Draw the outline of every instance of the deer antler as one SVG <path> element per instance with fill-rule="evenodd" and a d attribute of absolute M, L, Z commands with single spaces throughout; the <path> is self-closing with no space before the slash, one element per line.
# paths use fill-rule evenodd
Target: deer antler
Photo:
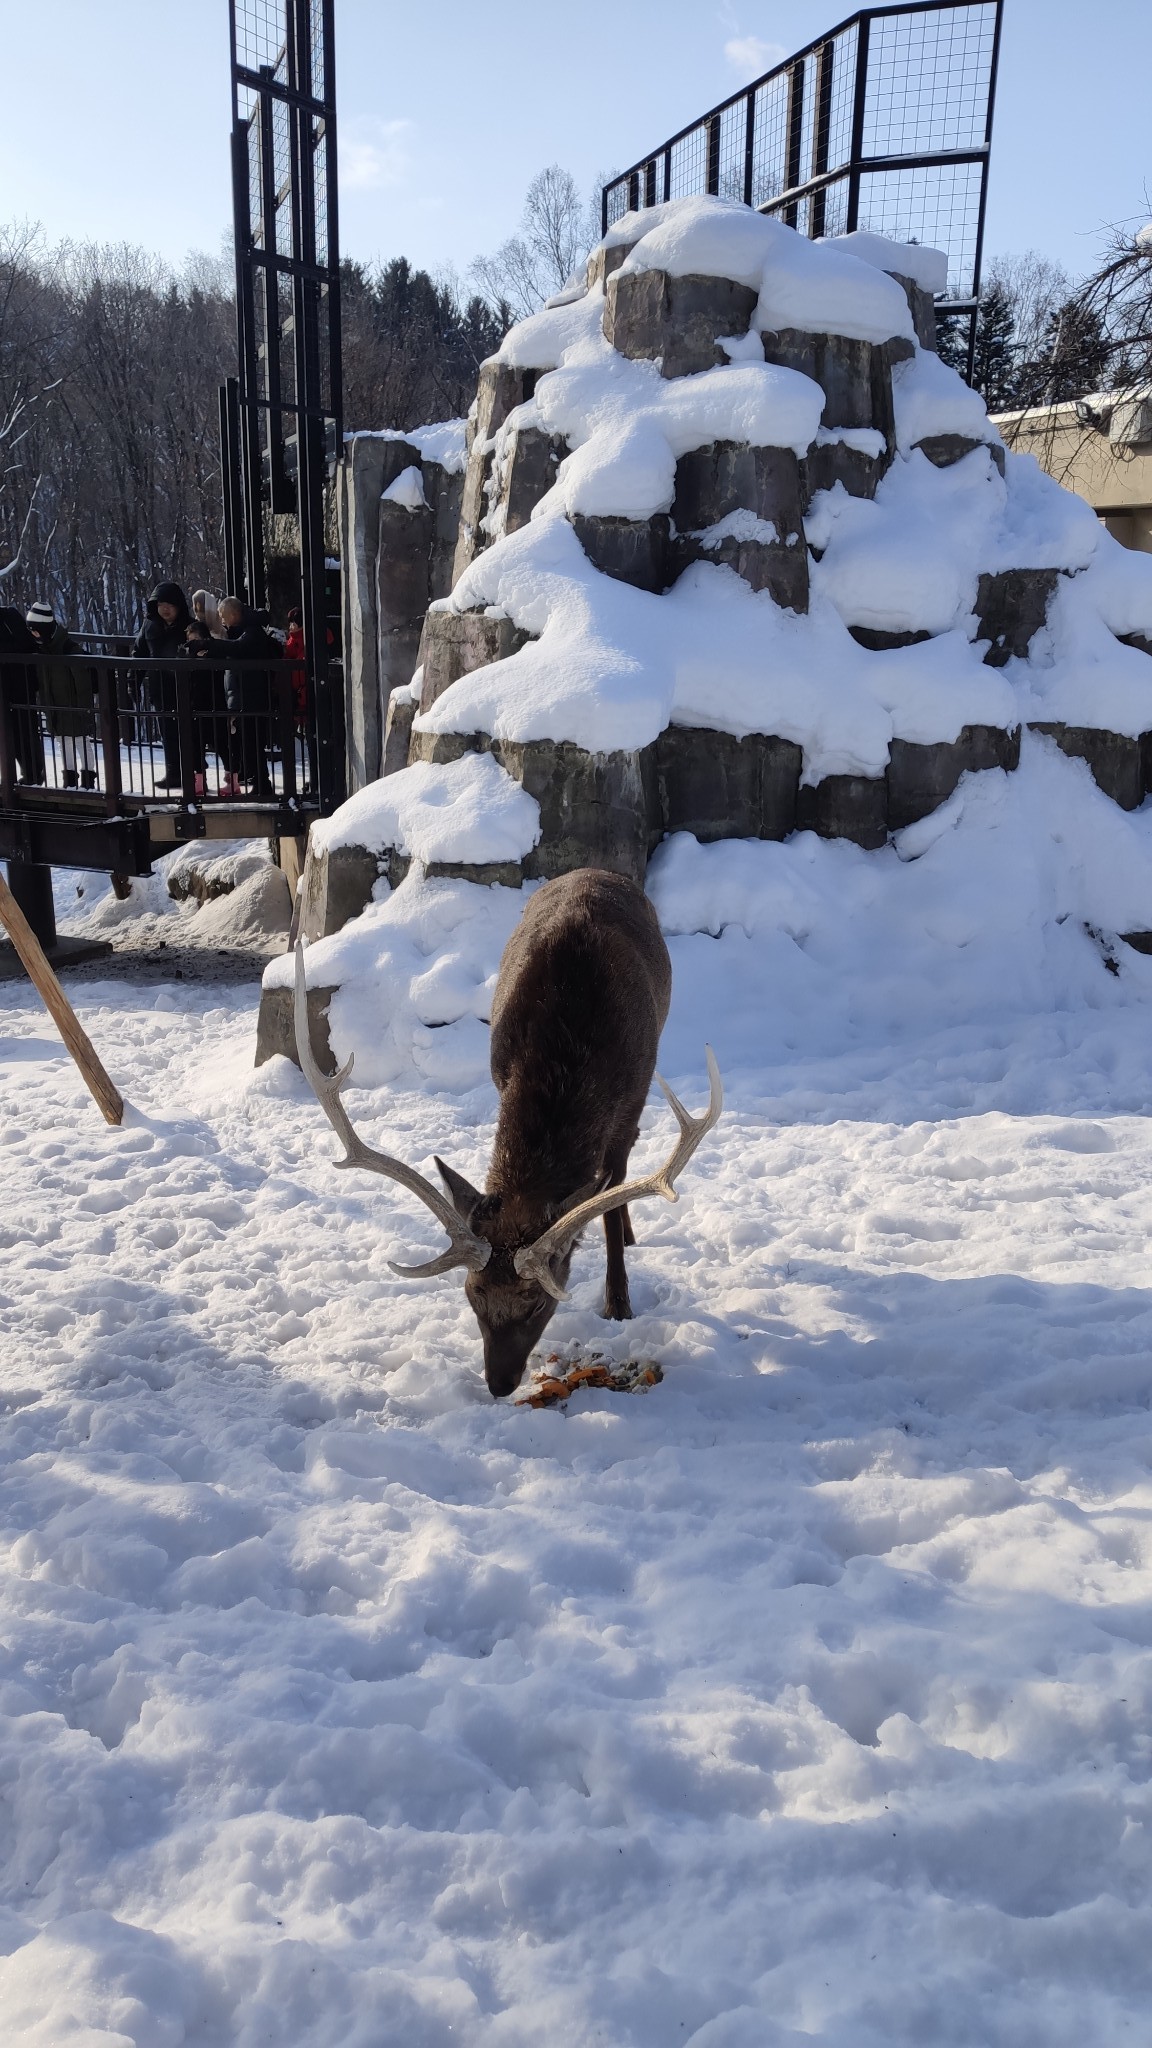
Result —
<path fill-rule="evenodd" d="M 405 1267 L 389 1261 L 390 1270 L 405 1278 L 432 1278 L 462 1265 L 474 1271 L 485 1266 L 491 1255 L 491 1245 L 471 1231 L 448 1199 L 423 1176 L 400 1161 L 367 1146 L 355 1132 L 339 1095 L 353 1068 L 354 1055 L 330 1078 L 322 1074 L 312 1053 L 308 1025 L 306 983 L 302 943 L 297 941 L 295 952 L 294 1027 L 300 1066 L 321 1106 L 345 1148 L 345 1157 L 334 1162 L 339 1167 L 361 1167 L 396 1181 L 422 1200 L 443 1225 L 451 1240 L 450 1250 L 419 1266 Z"/>
<path fill-rule="evenodd" d="M 552 1276 L 548 1261 L 551 1255 L 567 1247 L 587 1224 L 611 1210 L 647 1196 L 660 1195 L 672 1202 L 679 1200 L 673 1183 L 722 1112 L 723 1098 L 721 1078 L 712 1048 L 705 1046 L 710 1087 L 709 1107 L 702 1117 L 693 1119 L 659 1074 L 655 1077 L 673 1110 L 680 1128 L 680 1137 L 664 1165 L 655 1173 L 605 1189 L 574 1205 L 531 1245 L 516 1251 L 513 1262 L 518 1273 L 531 1278 L 557 1301 L 568 1298 Z"/>

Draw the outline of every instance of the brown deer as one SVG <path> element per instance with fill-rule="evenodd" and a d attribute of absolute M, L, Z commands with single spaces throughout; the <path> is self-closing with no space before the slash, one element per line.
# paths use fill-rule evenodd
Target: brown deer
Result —
<path fill-rule="evenodd" d="M 501 1100 L 487 1191 L 481 1192 L 437 1158 L 448 1198 L 412 1168 L 365 1145 L 354 1131 L 339 1096 L 353 1058 L 329 1079 L 321 1074 L 310 1050 L 302 948 L 296 948 L 295 1029 L 301 1067 L 346 1149 L 340 1167 L 359 1166 L 396 1180 L 426 1203 L 450 1235 L 450 1249 L 420 1267 L 390 1266 L 405 1278 L 434 1277 L 458 1265 L 467 1268 L 466 1292 L 482 1331 L 486 1382 L 493 1396 L 509 1395 L 520 1383 L 529 1355 L 565 1294 L 572 1255 L 586 1225 L 603 1215 L 607 1250 L 604 1316 L 621 1321 L 631 1316 L 624 1247 L 633 1240 L 626 1204 L 649 1195 L 677 1200 L 673 1182 L 722 1112 L 722 1088 L 712 1049 L 707 1048 L 711 1103 L 702 1118 L 693 1119 L 657 1075 L 680 1126 L 680 1138 L 660 1171 L 626 1182 L 625 1171 L 654 1072 L 658 1041 L 670 1001 L 671 963 L 651 905 L 637 885 L 613 873 L 587 868 L 550 881 L 532 896 L 503 954 L 492 1010 L 491 1069 Z"/>

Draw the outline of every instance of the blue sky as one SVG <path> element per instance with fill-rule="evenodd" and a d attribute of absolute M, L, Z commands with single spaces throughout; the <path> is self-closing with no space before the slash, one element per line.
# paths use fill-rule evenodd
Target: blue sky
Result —
<path fill-rule="evenodd" d="M 551 0 L 336 1 L 342 154 L 342 241 L 345 253 L 368 259 L 402 253 L 429 267 L 466 265 L 513 230 L 530 176 L 557 160 L 588 187 L 601 170 L 625 164 L 784 54 L 810 40 L 851 10 L 847 0 L 601 0 L 558 6 Z M 136 241 L 179 263 L 191 247 L 217 251 L 229 218 L 227 0 L 4 0 L 5 115 L 0 130 L 0 219 L 38 219 L 49 237 Z M 1090 267 L 1102 223 L 1152 213 L 1152 136 L 1144 84 L 1152 67 L 1152 6 L 1145 0 L 1007 0 L 989 221 L 989 254 L 1036 247 L 1076 271 Z"/>

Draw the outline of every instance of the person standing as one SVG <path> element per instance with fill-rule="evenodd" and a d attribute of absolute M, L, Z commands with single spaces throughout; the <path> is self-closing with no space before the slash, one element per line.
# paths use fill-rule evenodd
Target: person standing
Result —
<path fill-rule="evenodd" d="M 50 658 L 37 664 L 39 691 L 50 735 L 59 742 L 63 788 L 94 790 L 97 784 L 95 737 L 96 724 L 94 695 L 90 680 L 74 666 L 71 658 L 81 659 L 81 650 L 55 615 L 52 605 L 39 600 L 30 606 L 25 620 L 39 653 Z"/>
<path fill-rule="evenodd" d="M 233 595 L 220 602 L 220 617 L 226 633 L 228 664 L 224 679 L 224 695 L 236 748 L 231 763 L 250 792 L 257 797 L 271 797 L 274 791 L 267 758 L 271 742 L 272 674 L 283 658 L 283 645 L 265 628 L 252 608 Z"/>
<path fill-rule="evenodd" d="M 8 720 L 11 746 L 22 783 L 44 784 L 45 765 L 35 667 L 5 660 L 0 666 L 0 704 Z M 37 645 L 24 618 L 15 607 L 0 607 L 0 656 L 36 655 Z"/>
<path fill-rule="evenodd" d="M 176 582 L 165 581 L 158 584 L 147 601 L 145 619 L 132 650 L 136 657 L 157 660 L 182 656 L 191 613 L 185 593 Z M 149 672 L 144 691 L 144 702 L 158 717 L 164 756 L 164 775 L 156 784 L 156 789 L 168 791 L 181 789 L 182 782 L 176 697 L 177 693 L 176 674 Z M 203 762 L 199 761 L 193 766 L 203 769 Z"/>

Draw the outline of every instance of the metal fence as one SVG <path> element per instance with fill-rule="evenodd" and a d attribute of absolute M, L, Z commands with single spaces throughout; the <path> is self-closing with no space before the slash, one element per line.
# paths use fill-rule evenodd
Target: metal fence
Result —
<path fill-rule="evenodd" d="M 292 661 L 235 664 L 229 673 L 223 656 L 167 662 L 77 651 L 65 654 L 0 653 L 0 854 L 20 850 L 20 826 L 37 825 L 43 843 L 40 857 L 81 865 L 106 865 L 94 839 L 90 861 L 82 856 L 84 822 L 117 821 L 167 808 L 175 814 L 174 838 L 201 837 L 212 809 L 229 808 L 237 835 L 258 827 L 281 836 L 301 835 L 318 805 L 315 721 L 309 704 L 299 702 L 299 669 Z M 52 854 L 48 826 L 69 818 L 70 853 Z"/>
<path fill-rule="evenodd" d="M 989 162 L 1003 0 L 921 0 L 921 4 L 872 8 L 859 12 L 672 137 L 602 188 L 602 232 L 629 211 L 700 193 L 729 198 L 774 215 L 812 238 L 868 229 L 897 241 L 922 243 L 946 251 L 950 276 L 942 310 L 967 317 L 971 350 L 982 259 Z"/>

